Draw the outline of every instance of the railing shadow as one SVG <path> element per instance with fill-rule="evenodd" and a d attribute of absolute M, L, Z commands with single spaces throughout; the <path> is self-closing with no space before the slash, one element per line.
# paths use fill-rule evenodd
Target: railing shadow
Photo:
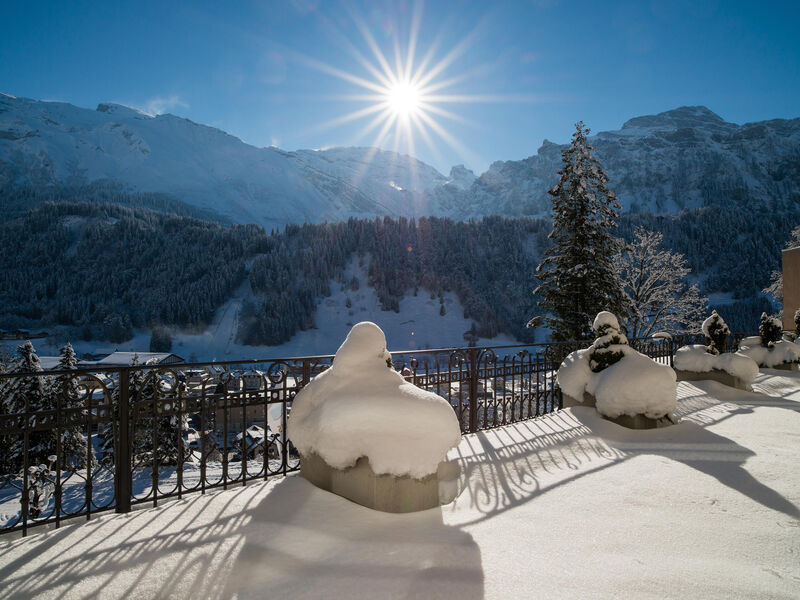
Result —
<path fill-rule="evenodd" d="M 682 422 L 672 427 L 647 431 L 628 430 L 599 417 L 594 409 L 579 407 L 557 413 L 546 418 L 518 423 L 499 430 L 481 431 L 471 436 L 448 457 L 461 468 L 461 494 L 452 507 L 448 520 L 464 525 L 484 521 L 568 483 L 642 455 L 657 455 L 682 463 L 715 478 L 722 484 L 746 496 L 765 507 L 795 518 L 800 518 L 798 507 L 751 475 L 742 465 L 756 453 L 730 439 L 709 430 L 705 427 L 739 414 L 751 413 L 758 406 L 780 407 L 796 412 L 800 406 L 794 402 L 736 390 L 726 393 L 722 402 L 714 397 L 721 395 L 714 382 L 702 382 L 698 386 L 683 384 L 679 387 L 682 397 L 679 403 Z M 713 396 L 706 392 L 705 387 L 714 387 Z M 464 506 L 472 510 L 459 511 Z M 469 515 L 465 521 L 460 515 Z"/>
<path fill-rule="evenodd" d="M 268 486 L 257 485 L 168 504 L 162 507 L 114 516 L 18 540 L 0 547 L 7 561 L 0 568 L 0 583 L 3 597 L 33 597 L 55 590 L 65 596 L 205 598 L 320 597 L 444 597 L 454 594 L 466 600 L 483 598 L 483 572 L 479 548 L 469 533 L 443 523 L 440 508 L 404 516 L 375 512 L 318 489 L 299 477 L 290 476 Z"/>

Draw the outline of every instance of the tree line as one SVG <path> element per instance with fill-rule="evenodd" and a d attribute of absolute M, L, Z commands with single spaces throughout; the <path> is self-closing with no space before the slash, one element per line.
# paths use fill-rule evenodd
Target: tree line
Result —
<path fill-rule="evenodd" d="M 522 341 L 533 341 L 533 331 L 524 327 L 531 316 L 542 312 L 532 291 L 536 284 L 536 266 L 554 241 L 548 238 L 554 224 L 548 219 L 490 217 L 465 223 L 444 218 L 350 220 L 338 223 L 293 225 L 269 233 L 254 225 L 231 226 L 138 206 L 83 202 L 45 202 L 0 225 L 0 329 L 63 326 L 69 339 L 124 341 L 131 338 L 134 327 L 158 330 L 154 348 L 167 348 L 169 327 L 205 327 L 232 292 L 248 278 L 257 299 L 244 305 L 240 318 L 239 341 L 248 344 L 280 344 L 301 330 L 325 325 L 314 321 L 317 301 L 330 294 L 330 284 L 354 285 L 344 279 L 345 264 L 356 255 L 366 266 L 369 281 L 354 283 L 372 286 L 385 310 L 397 310 L 404 294 L 455 292 L 479 336 L 491 337 L 502 330 Z M 683 212 L 674 218 L 630 213 L 618 216 L 616 234 L 628 243 L 635 241 L 637 228 L 661 233 L 663 248 L 683 255 L 691 272 L 687 277 L 702 293 L 729 292 L 734 303 L 717 307 L 735 331 L 755 331 L 761 311 L 772 312 L 769 299 L 758 292 L 769 284 L 770 271 L 779 268 L 780 252 L 794 224 L 800 223 L 800 206 L 778 214 L 710 209 Z"/>

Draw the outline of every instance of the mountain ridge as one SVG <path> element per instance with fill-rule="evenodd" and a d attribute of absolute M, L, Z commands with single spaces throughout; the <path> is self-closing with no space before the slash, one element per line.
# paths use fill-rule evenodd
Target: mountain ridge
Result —
<path fill-rule="evenodd" d="M 335 221 L 350 218 L 445 216 L 457 219 L 479 218 L 490 215 L 539 217 L 550 215 L 550 202 L 546 191 L 556 183 L 564 146 L 545 139 L 536 154 L 517 160 L 495 162 L 478 177 L 460 164 L 452 168 L 448 176 L 413 157 L 375 148 L 355 147 L 286 151 L 275 147 L 257 148 L 222 130 L 170 114 L 154 116 L 114 102 L 100 103 L 94 111 L 66 103 L 37 101 L 0 93 L 0 186 L 36 185 L 81 185 L 105 179 L 141 192 L 167 194 L 202 210 L 218 212 L 234 223 L 256 223 L 267 228 L 288 223 Z M 800 202 L 800 119 L 773 119 L 740 125 L 728 122 L 704 106 L 683 106 L 660 113 L 630 118 L 617 130 L 599 132 L 589 137 L 625 211 L 673 215 L 684 209 L 718 205 L 752 209 L 772 208 Z"/>

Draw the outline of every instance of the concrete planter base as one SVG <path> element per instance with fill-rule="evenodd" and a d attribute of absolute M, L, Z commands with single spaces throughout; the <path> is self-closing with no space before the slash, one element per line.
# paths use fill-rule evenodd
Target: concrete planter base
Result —
<path fill-rule="evenodd" d="M 634 416 L 624 415 L 614 418 L 608 417 L 598 413 L 605 419 L 627 428 L 634 429 L 651 429 L 668 426 L 674 424 L 666 418 L 657 419 L 653 419 L 642 414 L 638 414 Z M 576 406 L 596 407 L 596 398 L 591 394 L 584 392 L 584 402 L 580 403 L 574 398 L 565 394 L 563 396 L 563 407 L 566 408 Z"/>
<path fill-rule="evenodd" d="M 562 401 L 562 407 L 567 408 L 577 406 L 596 407 L 595 397 L 587 392 L 584 392 L 583 397 L 583 402 L 580 402 L 576 399 L 566 394 L 563 394 Z"/>
<path fill-rule="evenodd" d="M 653 429 L 672 423 L 662 423 L 663 419 L 652 419 L 642 414 L 638 414 L 634 416 L 624 415 L 614 418 L 607 417 L 603 415 L 603 418 L 624 427 L 631 429 Z"/>
<path fill-rule="evenodd" d="M 698 372 L 674 369 L 677 377 L 677 381 L 690 381 L 709 380 L 716 381 L 725 385 L 746 391 L 750 389 L 749 384 L 745 382 L 740 378 L 718 369 L 713 369 L 707 372 Z"/>
<path fill-rule="evenodd" d="M 439 495 L 438 476 L 434 473 L 422 479 L 416 479 L 408 476 L 376 475 L 372 469 L 366 457 L 360 458 L 354 466 L 346 469 L 337 469 L 330 466 L 319 456 L 313 453 L 301 457 L 301 475 L 311 483 L 322 489 L 332 492 L 360 505 L 376 510 L 393 513 L 404 513 L 425 510 L 439 506 Z"/>
<path fill-rule="evenodd" d="M 779 370 L 794 371 L 798 371 L 798 363 L 783 363 L 783 364 L 768 368 L 771 368 Z"/>

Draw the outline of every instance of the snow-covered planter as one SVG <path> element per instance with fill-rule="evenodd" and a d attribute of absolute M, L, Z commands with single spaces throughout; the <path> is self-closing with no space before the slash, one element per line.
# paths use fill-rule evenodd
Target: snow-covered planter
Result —
<path fill-rule="evenodd" d="M 709 353 L 706 346 L 700 345 L 688 345 L 678 349 L 674 357 L 673 362 L 678 381 L 713 380 L 728 386 L 749 391 L 751 382 L 758 376 L 758 364 L 748 356 L 739 352 L 735 353 L 724 353 L 717 355 Z"/>
<path fill-rule="evenodd" d="M 557 376 L 557 381 L 563 393 L 566 405 L 587 405 L 586 401 L 593 402 L 601 416 L 625 426 L 635 428 L 652 428 L 669 421 L 676 407 L 677 395 L 675 372 L 667 366 L 659 364 L 630 347 L 621 332 L 616 317 L 611 313 L 604 311 L 597 315 L 593 325 L 598 337 L 591 347 L 571 353 L 560 366 Z"/>
<path fill-rule="evenodd" d="M 762 313 L 758 336 L 751 336 L 743 339 L 740 343 L 740 352 L 755 361 L 761 367 L 788 370 L 798 370 L 798 363 L 800 363 L 800 347 L 797 343 L 782 339 L 782 326 L 778 319 Z"/>
<path fill-rule="evenodd" d="M 706 339 L 706 345 L 690 345 L 679 348 L 674 356 L 673 363 L 678 381 L 713 380 L 728 386 L 744 390 L 750 390 L 750 384 L 758 374 L 758 365 L 749 357 L 739 352 L 733 353 L 725 352 L 727 337 L 730 331 L 727 325 L 717 312 L 713 311 L 711 316 L 703 322 L 702 329 Z"/>
<path fill-rule="evenodd" d="M 355 325 L 337 352 L 332 367 L 315 378 L 295 396 L 288 425 L 288 435 L 301 455 L 301 474 L 315 485 L 368 507 L 389 512 L 408 512 L 438 506 L 437 470 L 448 450 L 458 445 L 461 439 L 459 423 L 452 408 L 444 398 L 410 384 L 392 368 L 383 331 L 374 323 L 363 322 Z"/>

